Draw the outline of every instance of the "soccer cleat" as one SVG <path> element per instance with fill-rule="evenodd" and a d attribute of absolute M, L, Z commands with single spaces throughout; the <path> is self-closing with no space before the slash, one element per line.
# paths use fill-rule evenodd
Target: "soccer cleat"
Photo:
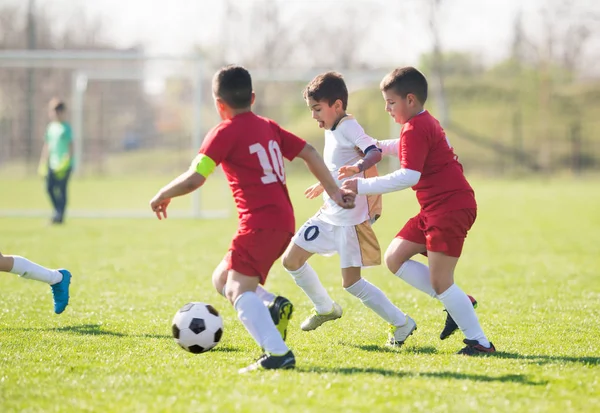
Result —
<path fill-rule="evenodd" d="M 54 303 L 54 310 L 56 314 L 61 314 L 66 308 L 69 303 L 69 290 L 71 279 L 71 273 L 65 269 L 58 270 L 63 276 L 62 280 L 58 283 L 51 285 Z"/>
<path fill-rule="evenodd" d="M 444 340 L 453 334 L 458 328 L 458 326 L 449 313 L 445 310 L 444 310 L 447 314 L 445 325 L 443 330 L 440 334 L 440 340 Z M 477 302 L 472 296 L 468 295 L 468 297 L 471 301 L 473 308 L 477 308 Z"/>
<path fill-rule="evenodd" d="M 281 296 L 277 296 L 269 306 L 268 309 L 274 323 L 276 327 L 280 333 L 285 342 L 287 335 L 287 329 L 289 321 L 292 317 L 293 311 L 293 304 L 286 298 Z"/>
<path fill-rule="evenodd" d="M 322 314 L 317 313 L 315 309 L 312 310 L 312 314 L 301 324 L 301 329 L 304 331 L 309 331 L 314 330 L 320 326 L 325 322 L 341 318 L 343 313 L 343 311 L 340 305 L 334 302 L 332 310 L 328 313 Z"/>
<path fill-rule="evenodd" d="M 396 326 L 390 325 L 390 328 L 387 345 L 394 347 L 401 347 L 405 341 L 417 328 L 415 321 L 411 317 L 407 315 L 406 318 L 406 323 L 402 326 Z"/>
<path fill-rule="evenodd" d="M 290 369 L 295 368 L 295 357 L 291 350 L 286 353 L 286 354 L 278 356 L 279 355 L 270 355 L 267 353 L 263 354 L 256 362 L 252 364 L 247 367 L 243 368 L 238 371 L 240 374 L 258 370 Z"/>
<path fill-rule="evenodd" d="M 464 339 L 463 341 L 467 346 L 457 352 L 457 354 L 472 356 L 488 354 L 496 352 L 494 345 L 490 341 L 490 347 L 485 347 L 480 344 L 477 340 L 472 340 Z"/>

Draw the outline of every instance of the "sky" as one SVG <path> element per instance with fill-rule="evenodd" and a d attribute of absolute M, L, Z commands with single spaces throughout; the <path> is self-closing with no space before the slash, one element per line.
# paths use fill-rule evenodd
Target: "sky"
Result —
<path fill-rule="evenodd" d="M 165 54 L 187 54 L 195 43 L 211 44 L 217 41 L 222 31 L 219 24 L 223 9 L 223 2 L 218 0 L 171 0 L 167 2 L 154 2 L 146 0 L 35 0 L 36 6 L 50 11 L 59 25 L 71 18 L 74 9 L 81 8 L 89 18 L 102 18 L 108 27 L 109 39 L 122 48 L 143 42 L 148 53 Z M 373 62 L 383 64 L 400 59 L 404 63 L 416 64 L 420 55 L 431 49 L 431 36 L 426 19 L 427 13 L 426 0 L 278 0 L 289 14 L 299 10 L 332 14 L 331 19 L 335 23 L 334 9 L 342 7 L 376 8 L 377 22 L 368 31 L 369 43 L 375 45 L 364 50 Z M 438 25 L 444 49 L 469 51 L 478 54 L 485 62 L 493 62 L 506 56 L 510 42 L 512 21 L 519 10 L 529 16 L 534 16 L 545 0 L 443 0 Z M 261 0 L 233 0 L 243 14 L 249 3 Z M 0 3 L 17 3 L 25 7 L 26 0 L 0 0 Z M 341 29 L 352 22 L 338 22 Z M 293 25 L 293 16 L 287 21 Z"/>

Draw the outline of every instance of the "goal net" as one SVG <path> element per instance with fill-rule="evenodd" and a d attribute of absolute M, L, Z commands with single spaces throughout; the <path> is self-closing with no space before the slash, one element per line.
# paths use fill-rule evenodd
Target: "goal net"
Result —
<path fill-rule="evenodd" d="M 41 178 L 36 175 L 47 119 L 47 102 L 55 96 L 64 99 L 73 132 L 75 159 L 75 168 L 69 192 L 69 217 L 150 217 L 148 201 L 158 188 L 187 168 L 207 131 L 219 121 L 212 101 L 211 78 L 215 68 L 207 68 L 201 59 L 193 57 L 149 56 L 134 52 L 0 51 L 0 185 L 8 185 L 14 195 L 0 202 L 0 216 L 48 216 L 49 212 Z M 311 118 L 302 97 L 303 86 L 320 71 L 273 71 L 251 70 L 257 98 L 253 109 L 258 114 L 273 118 L 284 127 L 322 148 L 322 133 Z M 381 140 L 398 134 L 381 106 L 371 107 L 365 103 L 373 100 L 371 94 L 379 94 L 377 85 L 384 74 L 376 71 L 346 72 L 342 71 L 351 93 L 349 109 L 360 113 L 359 120 L 368 133 Z M 226 217 L 233 211 L 233 202 L 223 175 L 218 169 L 202 188 L 191 196 L 175 200 L 170 208 L 171 216 L 207 218 Z M 292 163 L 286 166 L 289 175 L 305 173 L 305 168 Z"/>

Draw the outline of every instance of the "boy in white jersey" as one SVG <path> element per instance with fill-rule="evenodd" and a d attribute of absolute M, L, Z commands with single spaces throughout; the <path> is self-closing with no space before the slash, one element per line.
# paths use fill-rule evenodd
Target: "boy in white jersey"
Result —
<path fill-rule="evenodd" d="M 313 313 L 300 325 L 303 331 L 314 330 L 324 323 L 342 317 L 342 308 L 332 300 L 307 260 L 314 254 L 327 255 L 339 253 L 344 289 L 358 298 L 390 325 L 389 345 L 401 346 L 416 328 L 415 322 L 392 303 L 381 290 L 361 277 L 361 268 L 381 264 L 381 250 L 370 223 L 380 215 L 380 197 L 356 196 L 354 210 L 345 210 L 339 207 L 325 194 L 322 208 L 299 229 L 283 256 L 283 265 L 314 305 Z M 325 129 L 325 145 L 323 157 L 328 168 L 341 186 L 342 179 L 357 174 L 361 177 L 370 176 L 377 171 L 373 166 L 382 159 L 381 151 L 377 147 L 377 141 L 368 135 L 354 118 L 346 113 L 348 92 L 341 74 L 328 72 L 314 78 L 304 90 L 304 98 L 319 126 Z M 319 185 L 312 185 L 305 193 L 308 198 L 313 198 L 323 192 Z M 364 153 L 364 157 L 359 156 L 356 147 Z"/>

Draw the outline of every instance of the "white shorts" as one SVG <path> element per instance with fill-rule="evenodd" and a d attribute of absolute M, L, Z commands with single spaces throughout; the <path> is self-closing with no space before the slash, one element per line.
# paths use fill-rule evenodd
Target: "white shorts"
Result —
<path fill-rule="evenodd" d="M 322 221 L 317 215 L 309 219 L 298 231 L 291 241 L 308 252 L 328 256 L 339 253 L 341 268 L 356 267 L 367 267 L 381 264 L 381 251 L 378 241 L 368 220 L 358 225 L 344 226 L 338 226 Z"/>

